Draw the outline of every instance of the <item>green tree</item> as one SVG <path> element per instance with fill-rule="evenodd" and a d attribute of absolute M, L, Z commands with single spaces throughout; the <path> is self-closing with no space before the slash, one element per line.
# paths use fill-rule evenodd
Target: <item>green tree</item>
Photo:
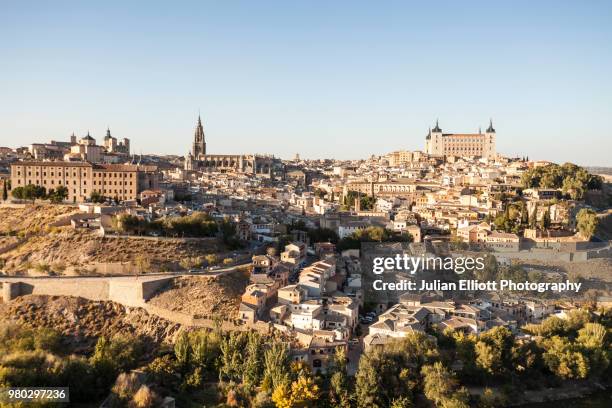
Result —
<path fill-rule="evenodd" d="M 19 199 L 24 199 L 24 188 L 22 187 L 17 187 L 13 189 L 12 188 L 11 194 L 14 198 Z"/>
<path fill-rule="evenodd" d="M 390 408 L 410 408 L 414 407 L 414 405 L 412 401 L 409 397 L 398 397 L 393 400 L 390 406 Z"/>
<path fill-rule="evenodd" d="M 102 387 L 106 387 L 113 383 L 119 372 L 127 371 L 133 368 L 140 359 L 143 353 L 143 345 L 140 339 L 117 335 L 109 340 L 104 337 L 100 337 L 96 344 L 94 352 L 89 361 L 95 372 L 98 384 Z"/>
<path fill-rule="evenodd" d="M 277 389 L 282 384 L 288 385 L 290 379 L 288 367 L 289 363 L 289 351 L 288 346 L 278 341 L 273 343 L 264 351 L 264 367 L 262 384 L 262 388 L 266 391 L 272 391 Z"/>
<path fill-rule="evenodd" d="M 423 387 L 425 396 L 436 404 L 436 406 L 442 406 L 443 402 L 452 398 L 454 392 L 458 386 L 458 382 L 452 372 L 445 367 L 441 362 L 437 362 L 432 365 L 423 366 L 421 373 L 423 377 Z"/>
<path fill-rule="evenodd" d="M 612 351 L 610 345 L 610 335 L 607 329 L 602 325 L 598 323 L 586 323 L 578 332 L 578 336 L 576 342 L 583 350 L 589 361 L 589 366 L 591 374 L 598 375 L 604 374 L 610 366 L 610 361 L 612 358 Z"/>
<path fill-rule="evenodd" d="M 68 189 L 64 186 L 58 186 L 55 190 L 51 189 L 48 194 L 48 197 L 51 202 L 56 203 L 60 203 L 64 201 L 68 196 Z"/>
<path fill-rule="evenodd" d="M 181 332 L 176 341 L 174 347 L 174 353 L 177 361 L 182 370 L 187 370 L 188 366 L 190 362 L 191 349 L 189 339 L 187 332 Z"/>
<path fill-rule="evenodd" d="M 347 358 L 345 349 L 342 348 L 337 351 L 332 360 L 329 370 L 330 383 L 329 392 L 329 399 L 334 407 L 345 408 L 349 408 L 351 405 L 348 376 L 346 371 L 347 367 Z"/>
<path fill-rule="evenodd" d="M 551 222 L 550 213 L 550 209 L 551 208 L 547 207 L 543 214 L 543 215 L 540 226 L 542 230 L 547 230 L 550 226 Z"/>
<path fill-rule="evenodd" d="M 589 374 L 589 363 L 588 359 L 583 353 L 580 348 L 573 344 L 569 339 L 555 336 L 550 339 L 546 339 L 543 344 L 546 351 L 543 355 L 543 359 L 549 370 L 562 379 L 585 379 Z"/>
<path fill-rule="evenodd" d="M 599 221 L 596 214 L 593 210 L 589 209 L 583 208 L 578 213 L 576 217 L 577 228 L 581 236 L 586 239 L 590 240 L 594 234 L 597 228 Z"/>
<path fill-rule="evenodd" d="M 594 189 L 598 190 L 602 188 L 603 180 L 600 176 L 593 175 L 589 173 L 583 168 L 571 163 L 566 163 L 560 166 L 555 164 L 529 169 L 522 176 L 522 183 L 525 188 L 549 188 L 562 189 L 563 193 L 568 195 L 573 199 L 581 199 L 585 191 L 590 189 Z"/>
<path fill-rule="evenodd" d="M 262 358 L 263 342 L 261 336 L 256 332 L 250 332 L 248 336 L 245 352 L 246 355 L 243 366 L 242 379 L 242 383 L 249 389 L 255 389 L 262 380 L 264 364 Z"/>
<path fill-rule="evenodd" d="M 96 203 L 103 203 L 106 199 L 100 192 L 93 190 L 90 196 L 90 198 L 91 202 Z"/>
<path fill-rule="evenodd" d="M 405 337 L 390 342 L 384 350 L 374 349 L 362 355 L 355 378 L 356 387 L 355 392 L 356 401 L 359 407 L 386 407 L 396 398 L 412 395 L 419 380 L 418 374 L 423 365 L 433 363 L 439 356 L 435 341 L 425 334 L 418 332 L 411 332 Z"/>
<path fill-rule="evenodd" d="M 217 256 L 218 255 L 210 253 L 212 254 L 208 254 L 204 257 L 208 265 L 213 266 L 211 265 L 216 265 L 219 261 Z"/>
<path fill-rule="evenodd" d="M 478 341 L 475 345 L 476 359 L 477 365 L 482 369 L 492 375 L 499 375 L 503 374 L 512 368 L 511 362 L 512 358 L 513 335 L 507 328 L 499 326 L 485 332 L 480 336 Z"/>
<path fill-rule="evenodd" d="M 222 339 L 220 346 L 221 353 L 219 375 L 219 379 L 222 381 L 233 381 L 237 383 L 242 380 L 244 353 L 244 349 L 246 345 L 246 335 L 244 332 L 232 331 Z"/>
<path fill-rule="evenodd" d="M 358 408 L 381 408 L 386 406 L 385 391 L 380 374 L 379 374 L 383 352 L 376 349 L 363 354 L 360 359 L 357 372 L 355 378 L 356 383 L 355 394 Z"/>
<path fill-rule="evenodd" d="M 18 199 L 33 200 L 39 198 L 44 198 L 46 195 L 46 191 L 44 187 L 38 186 L 31 184 L 25 185 L 27 186 L 14 188 L 11 194 Z"/>

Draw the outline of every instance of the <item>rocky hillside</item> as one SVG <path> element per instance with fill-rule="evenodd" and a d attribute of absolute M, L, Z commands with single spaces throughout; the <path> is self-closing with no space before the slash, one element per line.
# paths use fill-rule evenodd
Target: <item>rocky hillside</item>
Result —
<path fill-rule="evenodd" d="M 195 276 L 184 276 L 175 278 L 154 297 L 148 301 L 155 306 L 192 315 L 195 317 L 208 318 L 215 316 L 223 318 L 235 318 L 237 313 L 241 297 L 248 282 L 248 272 L 246 269 L 215 277 Z"/>
<path fill-rule="evenodd" d="M 0 325 L 9 321 L 33 328 L 44 327 L 56 329 L 66 337 L 66 348 L 75 352 L 90 352 L 100 336 L 111 337 L 116 334 L 139 336 L 150 343 L 173 342 L 175 336 L 180 329 L 179 325 L 151 315 L 139 308 L 127 308 L 113 302 L 95 302 L 76 297 L 56 297 L 27 295 L 18 298 L 8 303 L 0 304 Z"/>
<path fill-rule="evenodd" d="M 197 258 L 222 250 L 222 246 L 214 240 L 185 241 L 178 239 L 168 239 L 152 240 L 136 238 L 101 238 L 92 230 L 76 230 L 69 226 L 60 228 L 49 226 L 53 222 L 74 212 L 74 207 L 49 205 L 34 205 L 23 208 L 0 207 L 0 234 L 5 234 L 0 239 L 0 263 L 7 274 L 54 274 L 65 275 L 101 273 L 130 273 L 144 262 L 147 270 L 152 272 L 180 269 L 179 262 L 186 258 Z M 124 264 L 110 266 L 105 264 Z"/>
<path fill-rule="evenodd" d="M 0 235 L 26 235 L 39 233 L 47 230 L 49 224 L 61 218 L 69 215 L 78 211 L 76 207 L 63 205 L 35 205 L 27 205 L 23 207 L 8 207 L 4 206 L 0 207 Z"/>

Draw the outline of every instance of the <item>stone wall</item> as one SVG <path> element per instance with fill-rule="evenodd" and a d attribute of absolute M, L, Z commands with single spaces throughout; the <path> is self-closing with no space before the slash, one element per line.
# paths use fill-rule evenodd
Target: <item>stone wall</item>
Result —
<path fill-rule="evenodd" d="M 157 316 L 172 322 L 191 327 L 214 328 L 217 323 L 214 319 L 196 318 L 189 314 L 158 307 L 146 302 L 177 275 L 161 275 L 157 277 L 148 276 L 132 277 L 48 277 L 44 278 L 0 277 L 0 283 L 2 287 L 2 300 L 7 302 L 24 295 L 73 296 L 95 301 L 112 301 L 130 307 L 142 307 L 150 314 Z M 257 322 L 252 325 L 238 325 L 230 320 L 222 320 L 221 325 L 224 330 L 243 330 L 254 329 L 264 332 L 268 330 L 267 323 Z"/>
<path fill-rule="evenodd" d="M 95 301 L 111 300 L 130 307 L 142 307 L 146 301 L 173 277 L 165 275 L 158 278 L 146 277 L 98 277 L 94 278 L 74 277 L 22 278 L 12 277 L 0 278 L 3 284 L 2 295 L 4 301 L 9 301 L 18 296 L 31 294 L 36 295 L 63 296 L 76 296 Z"/>
<path fill-rule="evenodd" d="M 35 295 L 66 296 L 78 296 L 95 301 L 108 300 L 109 286 L 107 280 L 84 280 L 76 278 L 58 279 L 46 279 L 27 279 L 10 282 L 4 282 L 4 285 L 14 286 L 17 288 L 12 290 L 12 295 L 8 300 L 5 296 L 5 301 L 12 300 L 17 296 L 21 296 L 30 294 Z"/>

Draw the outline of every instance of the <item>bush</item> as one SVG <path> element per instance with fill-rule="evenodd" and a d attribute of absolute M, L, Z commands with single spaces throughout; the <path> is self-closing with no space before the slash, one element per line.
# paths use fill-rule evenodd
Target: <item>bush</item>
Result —
<path fill-rule="evenodd" d="M 142 385 L 138 377 L 135 373 L 121 373 L 117 378 L 113 387 L 112 392 L 120 399 L 126 401 L 131 399 L 136 393 Z"/>
<path fill-rule="evenodd" d="M 130 407 L 139 408 L 150 408 L 158 406 L 159 402 L 159 398 L 155 392 L 150 389 L 147 385 L 142 385 L 133 396 L 132 400 L 129 405 Z"/>

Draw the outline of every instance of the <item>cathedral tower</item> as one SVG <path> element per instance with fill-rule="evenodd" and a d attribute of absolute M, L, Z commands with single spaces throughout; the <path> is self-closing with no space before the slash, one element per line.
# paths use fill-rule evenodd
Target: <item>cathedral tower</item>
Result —
<path fill-rule="evenodd" d="M 206 147 L 205 136 L 201 119 L 199 114 L 197 124 L 194 135 L 194 139 L 192 151 L 193 156 L 197 161 L 201 156 L 206 155 Z"/>

